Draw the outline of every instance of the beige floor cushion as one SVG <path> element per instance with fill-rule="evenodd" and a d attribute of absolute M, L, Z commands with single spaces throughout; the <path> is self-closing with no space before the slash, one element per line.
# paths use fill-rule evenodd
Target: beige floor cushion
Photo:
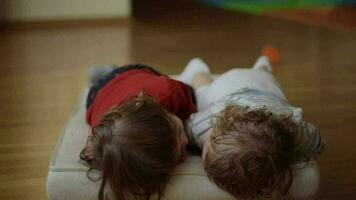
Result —
<path fill-rule="evenodd" d="M 86 175 L 87 167 L 79 162 L 79 153 L 84 145 L 87 137 L 89 128 L 85 121 L 85 99 L 88 89 L 84 90 L 80 102 L 71 116 L 54 151 L 50 162 L 47 183 L 47 192 L 50 200 L 97 200 L 100 182 L 93 182 L 88 180 Z M 223 200 L 234 199 L 228 194 L 220 189 L 209 181 L 204 170 L 199 156 L 189 155 L 184 163 L 180 164 L 174 172 L 165 192 L 165 200 Z"/>

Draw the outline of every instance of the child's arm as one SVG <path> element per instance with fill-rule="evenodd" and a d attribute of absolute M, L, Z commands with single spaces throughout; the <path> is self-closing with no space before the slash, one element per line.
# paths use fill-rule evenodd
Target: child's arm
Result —
<path fill-rule="evenodd" d="M 319 155 L 323 152 L 325 145 L 325 141 L 320 134 L 318 129 L 313 125 L 310 123 L 306 122 L 302 122 L 300 125 L 300 131 L 302 135 L 307 137 L 304 141 L 303 150 L 307 152 L 306 155 L 308 155 L 315 158 L 315 157 Z"/>
<path fill-rule="evenodd" d="M 186 121 L 185 126 L 185 131 L 188 138 L 191 144 L 195 145 L 203 149 L 204 143 L 204 139 L 206 135 L 212 127 L 211 121 L 213 120 L 213 116 L 211 114 L 210 110 L 205 110 L 207 111 L 199 112 L 192 114 L 190 118 Z"/>

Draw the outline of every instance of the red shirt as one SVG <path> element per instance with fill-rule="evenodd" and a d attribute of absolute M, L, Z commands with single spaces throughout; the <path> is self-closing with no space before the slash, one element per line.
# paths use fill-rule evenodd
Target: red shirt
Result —
<path fill-rule="evenodd" d="M 119 105 L 132 96 L 136 96 L 143 91 L 147 94 L 153 97 L 155 101 L 159 103 L 168 111 L 178 116 L 183 121 L 187 119 L 192 113 L 197 112 L 191 96 L 188 86 L 178 81 L 169 78 L 165 76 L 159 76 L 148 70 L 138 70 L 130 70 L 120 74 L 108 82 L 105 86 L 100 89 L 91 105 L 88 109 L 86 115 L 86 119 L 89 125 L 93 127 L 99 124 L 103 115 L 114 106 Z"/>

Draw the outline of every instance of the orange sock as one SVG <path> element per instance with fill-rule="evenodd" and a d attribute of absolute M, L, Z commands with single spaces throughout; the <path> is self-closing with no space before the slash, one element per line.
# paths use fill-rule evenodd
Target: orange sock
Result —
<path fill-rule="evenodd" d="M 268 57 L 272 65 L 274 66 L 278 63 L 280 59 L 280 55 L 279 51 L 275 48 L 271 46 L 267 46 L 263 47 L 261 54 Z"/>

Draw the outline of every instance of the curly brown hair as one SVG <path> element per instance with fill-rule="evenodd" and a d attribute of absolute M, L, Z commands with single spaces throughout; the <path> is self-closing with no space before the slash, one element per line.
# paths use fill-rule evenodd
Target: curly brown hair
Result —
<path fill-rule="evenodd" d="M 312 158 L 314 153 L 305 149 L 301 148 L 303 142 L 307 142 L 305 137 L 299 133 L 298 126 L 291 119 L 292 116 L 279 116 L 274 114 L 266 108 L 251 109 L 248 107 L 243 107 L 236 105 L 228 105 L 216 119 L 212 134 L 209 141 L 211 146 L 204 161 L 204 166 L 209 178 L 211 179 L 220 187 L 238 198 L 257 199 L 261 197 L 275 199 L 292 199 L 289 190 L 292 184 L 293 178 L 293 173 L 292 168 L 293 164 L 300 162 L 307 162 Z"/>
<path fill-rule="evenodd" d="M 119 106 L 114 107 L 107 113 L 103 117 L 100 124 L 92 128 L 87 144 L 80 154 L 80 158 L 88 163 L 90 167 L 87 174 L 89 179 L 95 181 L 96 179 L 90 174 L 93 169 L 102 171 L 101 179 L 101 184 L 99 192 L 99 200 L 114 199 L 124 200 L 129 198 L 138 199 L 149 199 L 152 194 L 157 193 L 160 200 L 163 195 L 164 189 L 171 173 L 175 166 L 179 163 L 178 158 L 177 128 L 169 113 L 163 109 L 161 105 L 156 102 L 150 97 L 144 94 L 140 94 L 139 96 L 131 98 Z"/>

